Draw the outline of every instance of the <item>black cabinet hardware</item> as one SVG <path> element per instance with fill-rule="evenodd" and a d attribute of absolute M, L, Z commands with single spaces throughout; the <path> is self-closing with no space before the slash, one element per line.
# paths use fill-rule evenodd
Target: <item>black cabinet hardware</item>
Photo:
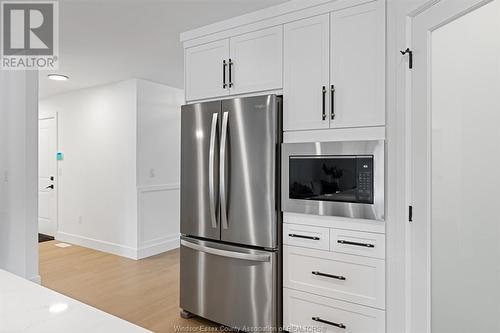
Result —
<path fill-rule="evenodd" d="M 290 237 L 300 238 L 314 240 L 320 240 L 320 238 L 318 237 L 302 235 L 294 234 L 289 234 Z"/>
<path fill-rule="evenodd" d="M 332 84 L 330 88 L 331 92 L 331 120 L 334 120 L 335 118 L 335 86 L 333 85 Z"/>
<path fill-rule="evenodd" d="M 45 188 L 47 189 L 54 189 L 54 185 L 50 185 Z"/>
<path fill-rule="evenodd" d="M 317 271 L 312 271 L 312 274 L 315 275 L 325 277 L 341 280 L 343 281 L 347 279 L 343 276 L 340 276 L 324 273 Z"/>
<path fill-rule="evenodd" d="M 400 51 L 402 55 L 410 54 L 409 55 L 409 68 L 412 69 L 413 67 L 413 51 L 411 51 L 408 47 L 406 50 L 402 51 Z"/>
<path fill-rule="evenodd" d="M 343 240 L 338 240 L 337 242 L 341 244 L 352 245 L 364 247 L 373 248 L 375 247 L 375 245 L 367 243 L 362 243 L 349 241 Z"/>
<path fill-rule="evenodd" d="M 227 88 L 226 77 L 226 70 L 227 64 L 226 60 L 223 60 L 223 89 L 226 89 Z"/>
<path fill-rule="evenodd" d="M 337 323 L 322 319 L 319 317 L 312 317 L 312 320 L 315 321 L 330 325 L 336 327 L 343 329 L 346 329 L 346 326 L 342 323 Z"/>
<path fill-rule="evenodd" d="M 326 105 L 325 107 L 326 99 L 326 88 L 324 85 L 322 88 L 322 120 L 326 120 L 326 109 L 325 111 Z"/>
<path fill-rule="evenodd" d="M 234 63 L 233 63 L 232 59 L 229 59 L 229 86 L 230 88 L 233 87 L 232 76 L 232 67 Z"/>
<path fill-rule="evenodd" d="M 413 220 L 413 207 L 411 206 L 409 206 L 409 215 L 408 213 L 409 222 L 412 222 Z"/>

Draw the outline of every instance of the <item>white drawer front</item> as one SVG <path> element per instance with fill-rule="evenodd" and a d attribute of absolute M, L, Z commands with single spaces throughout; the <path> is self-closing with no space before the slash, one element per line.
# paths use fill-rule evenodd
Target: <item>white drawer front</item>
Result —
<path fill-rule="evenodd" d="M 285 288 L 284 291 L 284 328 L 292 332 L 316 332 L 337 333 L 341 332 L 350 333 L 385 333 L 385 311 L 371 308 L 327 298 Z M 301 326 L 303 330 L 298 330 Z"/>
<path fill-rule="evenodd" d="M 330 251 L 376 258 L 385 259 L 385 235 L 381 234 L 354 231 L 338 229 L 330 229 L 330 241 L 331 239 Z"/>
<path fill-rule="evenodd" d="M 283 282 L 285 287 L 352 302 L 359 304 L 385 309 L 385 261 L 383 260 L 335 253 L 294 247 L 284 246 L 283 275 Z"/>
<path fill-rule="evenodd" d="M 324 250 L 328 251 L 330 246 L 329 242 L 330 234 L 330 229 L 326 228 L 309 226 L 283 223 L 283 244 L 289 245 Z"/>

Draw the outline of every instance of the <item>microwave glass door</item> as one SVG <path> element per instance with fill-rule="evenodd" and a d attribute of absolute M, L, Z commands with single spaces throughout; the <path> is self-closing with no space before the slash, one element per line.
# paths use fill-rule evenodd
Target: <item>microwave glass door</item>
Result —
<path fill-rule="evenodd" d="M 358 179 L 358 160 L 357 156 L 290 156 L 289 161 L 289 198 L 292 199 L 322 201 L 349 202 L 360 202 L 360 190 L 365 190 L 357 187 L 361 185 Z"/>

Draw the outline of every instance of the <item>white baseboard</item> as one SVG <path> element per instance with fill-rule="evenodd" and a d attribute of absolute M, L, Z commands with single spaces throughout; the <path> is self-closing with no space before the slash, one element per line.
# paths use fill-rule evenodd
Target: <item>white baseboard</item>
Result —
<path fill-rule="evenodd" d="M 78 235 L 71 234 L 63 232 L 57 232 L 55 238 L 56 240 L 73 244 L 112 254 L 136 260 L 141 259 L 155 255 L 178 248 L 180 237 L 179 235 L 173 235 L 157 239 L 143 243 L 139 249 L 114 243 L 94 239 Z"/>
<path fill-rule="evenodd" d="M 41 284 L 41 276 L 39 275 L 37 275 L 28 279 L 29 280 L 35 283 L 40 284 Z"/>
<path fill-rule="evenodd" d="M 55 238 L 56 240 L 73 244 L 93 249 L 100 251 L 109 253 L 125 257 L 132 259 L 137 259 L 137 249 L 130 247 L 110 242 L 94 239 L 78 235 L 71 234 L 63 232 L 57 232 Z"/>
<path fill-rule="evenodd" d="M 150 241 L 146 242 L 141 245 L 137 252 L 137 259 L 141 259 L 159 254 L 168 251 L 178 248 L 180 245 L 180 235 L 173 235 Z"/>

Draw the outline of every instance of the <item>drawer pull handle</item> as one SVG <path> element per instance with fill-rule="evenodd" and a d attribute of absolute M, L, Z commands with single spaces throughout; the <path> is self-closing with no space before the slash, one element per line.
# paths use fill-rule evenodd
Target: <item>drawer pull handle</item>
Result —
<path fill-rule="evenodd" d="M 375 247 L 375 245 L 367 243 L 361 243 L 349 241 L 343 240 L 338 240 L 337 242 L 341 244 L 352 245 L 364 247 L 373 248 Z"/>
<path fill-rule="evenodd" d="M 343 281 L 347 279 L 343 276 L 332 275 L 330 274 L 324 273 L 317 271 L 312 271 L 313 276 L 314 275 L 326 277 L 336 279 L 341 280 Z"/>
<path fill-rule="evenodd" d="M 326 324 L 337 327 L 342 329 L 346 329 L 346 326 L 342 323 L 337 323 L 322 319 L 319 317 L 312 317 L 312 320 Z"/>
<path fill-rule="evenodd" d="M 290 237 L 300 238 L 314 240 L 320 240 L 320 238 L 319 237 L 311 236 L 302 235 L 294 234 L 289 234 Z"/>

